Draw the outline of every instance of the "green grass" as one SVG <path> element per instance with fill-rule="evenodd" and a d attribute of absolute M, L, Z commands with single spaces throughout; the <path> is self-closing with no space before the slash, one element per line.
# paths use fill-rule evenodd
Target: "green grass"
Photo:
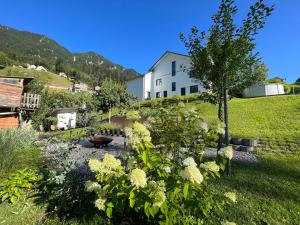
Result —
<path fill-rule="evenodd" d="M 6 203 L 0 204 L 0 224 L 3 225 L 30 225 L 39 224 L 39 221 L 41 221 L 45 213 L 45 208 L 41 206 L 37 206 L 34 202 L 34 200 L 35 199 L 26 197 L 23 197 L 16 202 L 18 203 L 12 204 L 8 204 Z"/>
<path fill-rule="evenodd" d="M 5 68 L 0 70 L 0 76 L 15 76 L 28 77 L 32 77 L 37 78 L 44 82 L 48 85 L 64 88 L 68 88 L 71 87 L 72 83 L 68 80 L 59 76 L 56 74 L 50 72 L 40 71 L 31 70 L 23 68 L 15 67 L 7 67 Z"/>
<path fill-rule="evenodd" d="M 295 95 L 293 96 L 281 96 L 267 97 L 244 99 L 235 98 L 229 101 L 229 116 L 230 132 L 231 136 L 255 138 L 299 139 L 300 135 L 300 95 Z M 217 106 L 207 103 L 197 101 L 188 104 L 195 106 L 200 109 L 203 118 L 211 122 L 217 120 Z"/>
<path fill-rule="evenodd" d="M 77 140 L 88 135 L 87 134 L 88 127 L 82 127 L 84 128 L 69 129 L 71 130 L 61 131 L 46 132 L 42 135 L 47 138 L 56 137 L 64 141 L 75 140 Z"/>
<path fill-rule="evenodd" d="M 213 191 L 221 194 L 228 191 L 235 191 L 239 201 L 226 209 L 224 214 L 214 216 L 212 224 L 217 224 L 217 218 L 220 221 L 224 220 L 233 221 L 239 224 L 270 224 L 274 225 L 291 224 L 300 224 L 300 154 L 289 155 L 285 155 L 265 153 L 259 157 L 260 162 L 257 164 L 237 163 L 233 163 L 233 175 L 230 177 L 223 177 L 219 180 L 215 180 L 209 187 L 209 191 Z"/>

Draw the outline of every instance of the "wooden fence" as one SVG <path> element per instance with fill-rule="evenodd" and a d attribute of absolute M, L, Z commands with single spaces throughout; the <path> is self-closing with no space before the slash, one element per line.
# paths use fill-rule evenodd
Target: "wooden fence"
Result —
<path fill-rule="evenodd" d="M 22 109 L 29 110 L 34 110 L 39 108 L 40 106 L 40 104 L 41 96 L 36 94 L 24 93 L 23 97 L 22 95 L 21 107 Z"/>

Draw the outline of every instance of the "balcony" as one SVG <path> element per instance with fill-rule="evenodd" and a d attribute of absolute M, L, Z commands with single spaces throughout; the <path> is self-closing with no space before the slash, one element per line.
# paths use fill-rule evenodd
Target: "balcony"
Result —
<path fill-rule="evenodd" d="M 39 109 L 40 105 L 41 97 L 40 95 L 28 93 L 24 93 L 22 96 L 21 103 L 21 109 L 26 110 L 35 110 Z"/>

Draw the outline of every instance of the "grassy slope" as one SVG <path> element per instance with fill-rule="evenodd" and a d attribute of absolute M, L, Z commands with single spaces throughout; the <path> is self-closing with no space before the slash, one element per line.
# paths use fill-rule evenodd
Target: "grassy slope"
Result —
<path fill-rule="evenodd" d="M 55 74 L 50 72 L 39 71 L 24 69 L 26 68 L 11 67 L 7 67 L 5 68 L 0 70 L 0 76 L 6 75 L 9 76 L 33 77 L 38 78 L 42 81 L 46 82 L 47 85 L 55 86 L 60 87 L 67 88 L 71 87 L 72 83 L 70 81 Z"/>
<path fill-rule="evenodd" d="M 257 224 L 271 224 L 275 225 L 290 224 L 300 224 L 300 154 L 290 155 L 266 154 L 259 156 L 260 162 L 257 164 L 233 163 L 233 175 L 230 177 L 223 177 L 219 180 L 215 180 L 209 187 L 210 191 L 221 193 L 229 191 L 236 191 L 239 202 L 227 208 L 224 214 L 220 215 L 216 215 L 212 217 L 212 224 L 218 224 L 217 220 L 221 221 L 223 220 L 234 221 L 238 224 L 252 225 Z"/>
<path fill-rule="evenodd" d="M 275 138 L 300 139 L 300 95 L 296 95 L 294 96 L 282 96 L 266 97 L 246 99 L 232 99 L 229 103 L 229 110 L 230 132 L 232 136 L 245 137 Z M 208 103 L 198 102 L 194 102 L 189 105 L 194 105 L 201 110 L 202 116 L 209 121 L 215 121 L 217 116 L 217 107 Z"/>

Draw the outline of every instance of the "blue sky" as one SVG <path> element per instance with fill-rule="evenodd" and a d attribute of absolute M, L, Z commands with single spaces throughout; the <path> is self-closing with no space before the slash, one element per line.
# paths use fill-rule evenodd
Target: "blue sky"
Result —
<path fill-rule="evenodd" d="M 179 38 L 179 32 L 187 33 L 194 24 L 201 30 L 206 30 L 211 22 L 210 16 L 215 13 L 219 4 L 220 0 L 150 0 L 146 1 L 138 0 L 73 0 L 45 0 L 41 1 L 35 0 L 1 0 L 0 24 L 6 25 L 22 30 L 26 30 L 47 35 L 73 52 L 95 51 L 114 62 L 121 64 L 128 68 L 133 68 L 142 74 L 167 50 L 183 53 L 187 52 Z M 275 4 L 275 11 L 268 21 L 266 26 L 257 37 L 257 49 L 270 70 L 270 77 L 279 76 L 286 78 L 288 82 L 294 82 L 300 75 L 300 0 L 265 0 L 269 4 Z M 246 14 L 250 5 L 256 1 L 250 0 L 235 0 L 240 10 L 235 19 L 239 22 Z"/>

